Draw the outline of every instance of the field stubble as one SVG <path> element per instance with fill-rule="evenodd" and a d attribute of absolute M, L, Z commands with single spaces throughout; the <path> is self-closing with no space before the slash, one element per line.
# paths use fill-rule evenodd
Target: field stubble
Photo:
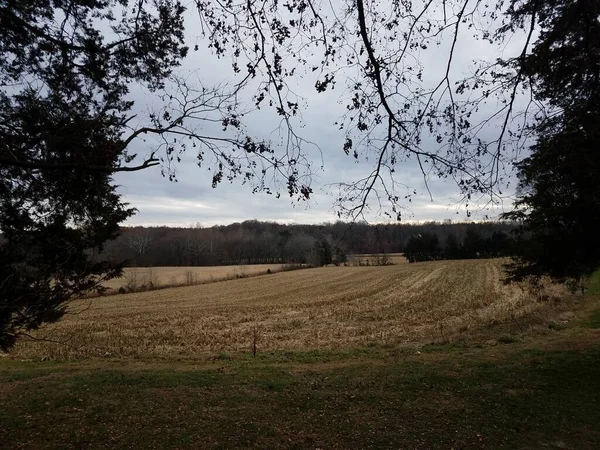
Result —
<path fill-rule="evenodd" d="M 536 315 L 545 316 L 555 305 L 518 286 L 502 284 L 502 260 L 472 260 L 468 261 L 445 261 L 377 267 L 324 267 L 214 283 L 92 299 L 72 304 L 71 313 L 60 322 L 44 328 L 35 336 L 66 343 L 25 340 L 18 344 L 13 354 L 14 358 L 41 358 L 68 359 L 109 356 L 116 357 L 203 358 L 219 352 L 251 351 L 255 338 L 258 351 L 322 349 L 353 347 L 358 345 L 415 344 L 437 341 L 454 341 L 473 331 L 498 324 L 516 324 L 522 332 Z"/>
<path fill-rule="evenodd" d="M 156 288 L 200 284 L 216 281 L 220 281 L 266 274 L 268 270 L 273 273 L 283 271 L 286 265 L 278 264 L 257 264 L 251 265 L 208 266 L 172 267 L 126 267 L 122 277 L 107 281 L 104 286 L 109 289 L 109 294 L 121 288 L 127 288 L 134 291 L 149 287 Z"/>

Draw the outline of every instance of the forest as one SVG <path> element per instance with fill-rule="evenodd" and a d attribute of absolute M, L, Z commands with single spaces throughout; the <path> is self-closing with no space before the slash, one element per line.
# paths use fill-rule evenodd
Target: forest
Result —
<path fill-rule="evenodd" d="M 363 254 L 381 254 L 405 252 L 410 261 L 505 256 L 509 254 L 513 240 L 511 232 L 516 228 L 513 222 L 428 222 L 417 224 L 369 224 L 365 222 L 348 223 L 341 221 L 316 225 L 296 224 L 284 224 L 254 220 L 209 227 L 198 225 L 186 228 L 152 227 L 124 227 L 120 236 L 105 246 L 105 253 L 118 262 L 125 261 L 127 266 L 203 266 L 236 264 L 303 263 L 322 265 L 335 261 L 344 261 L 344 255 Z"/>

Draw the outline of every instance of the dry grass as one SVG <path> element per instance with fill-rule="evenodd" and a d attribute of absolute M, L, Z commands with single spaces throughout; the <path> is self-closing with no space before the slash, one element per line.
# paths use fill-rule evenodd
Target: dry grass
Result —
<path fill-rule="evenodd" d="M 420 343 L 438 340 L 452 341 L 491 325 L 504 323 L 526 328 L 532 316 L 545 314 L 555 303 L 544 302 L 517 286 L 502 285 L 501 260 L 472 260 L 468 261 L 444 261 L 376 267 L 327 267 L 186 287 L 100 298 L 73 305 L 73 313 L 58 323 L 45 328 L 38 336 L 66 342 L 70 345 L 23 341 L 17 346 L 14 356 L 18 358 L 71 358 L 101 356 L 140 357 L 202 357 L 224 351 L 251 351 L 255 328 L 258 336 L 258 351 L 279 350 L 327 349 L 362 345 Z"/>
<path fill-rule="evenodd" d="M 124 275 L 120 278 L 111 280 L 104 284 L 108 289 L 118 290 L 120 287 L 135 286 L 133 290 L 141 288 L 143 286 L 151 286 L 155 287 L 197 284 L 239 278 L 261 274 L 265 274 L 269 270 L 274 273 L 282 271 L 282 264 L 259 264 L 257 265 L 242 265 L 220 266 L 196 267 L 132 267 L 124 269 Z"/>

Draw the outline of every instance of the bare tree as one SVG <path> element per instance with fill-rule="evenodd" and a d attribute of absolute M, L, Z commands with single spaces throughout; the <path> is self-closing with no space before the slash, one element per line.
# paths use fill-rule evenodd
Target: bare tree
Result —
<path fill-rule="evenodd" d="M 126 240 L 126 245 L 135 252 L 134 260 L 132 261 L 139 262 L 140 258 L 145 254 L 152 244 L 153 238 L 149 230 L 144 228 L 135 229 L 128 233 Z"/>
<path fill-rule="evenodd" d="M 207 250 L 207 246 L 206 243 L 202 237 L 200 229 L 195 228 L 188 232 L 187 241 L 187 252 L 189 256 L 191 264 L 198 266 L 203 265 L 203 264 Z"/>
<path fill-rule="evenodd" d="M 530 81 L 519 63 L 529 51 L 538 20 L 535 6 L 516 23 L 504 16 L 519 5 L 519 0 L 509 0 L 490 3 L 477 0 L 350 0 L 335 2 L 312 0 L 290 0 L 284 3 L 273 0 L 216 2 L 197 0 L 197 6 L 203 30 L 218 55 L 232 54 L 234 71 L 245 71 L 247 78 L 260 80 L 254 98 L 256 106 L 267 104 L 274 107 L 287 131 L 287 149 L 294 149 L 298 142 L 293 127 L 293 118 L 300 114 L 305 99 L 293 90 L 288 80 L 297 75 L 314 76 L 316 92 L 334 89 L 338 82 L 345 84 L 341 100 L 346 106 L 346 113 L 334 124 L 346 133 L 339 149 L 358 161 L 367 162 L 370 172 L 359 180 L 344 180 L 334 185 L 337 212 L 356 220 L 368 207 L 377 206 L 381 212 L 400 218 L 402 210 L 417 191 L 397 173 L 403 163 L 419 166 L 427 191 L 432 178 L 453 179 L 467 206 L 482 197 L 493 203 L 501 200 L 503 191 L 510 182 L 512 163 L 517 159 L 529 136 L 528 121 L 545 110 L 533 98 Z M 488 58 L 468 61 L 464 55 L 477 45 L 485 47 Z M 435 72 L 425 61 L 437 60 Z"/>

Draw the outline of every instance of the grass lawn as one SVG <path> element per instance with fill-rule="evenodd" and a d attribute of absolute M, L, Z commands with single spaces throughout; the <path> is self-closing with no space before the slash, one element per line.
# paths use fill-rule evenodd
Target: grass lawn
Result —
<path fill-rule="evenodd" d="M 596 298 L 566 329 L 554 330 L 549 334 L 516 342 L 505 339 L 479 346 L 441 345 L 408 348 L 377 346 L 338 351 L 286 352 L 259 353 L 256 358 L 243 353 L 223 354 L 206 361 L 147 359 L 89 359 L 71 362 L 0 360 L 0 448 L 40 448 L 187 448 L 226 449 L 236 448 L 281 449 L 516 448 L 600 449 L 600 312 Z"/>

